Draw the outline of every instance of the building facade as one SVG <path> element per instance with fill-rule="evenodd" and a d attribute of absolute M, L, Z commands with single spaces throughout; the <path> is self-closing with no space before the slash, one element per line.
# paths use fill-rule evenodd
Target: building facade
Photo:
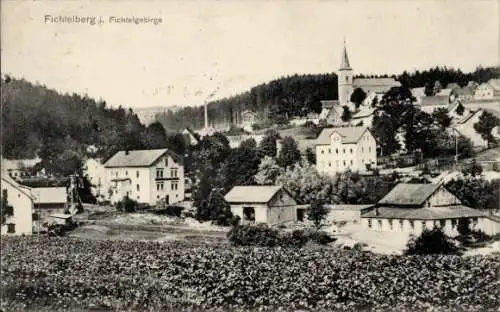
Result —
<path fill-rule="evenodd" d="M 123 151 L 118 152 L 107 161 L 104 165 L 106 172 L 106 183 L 110 201 L 115 203 L 121 200 L 126 196 L 138 202 L 153 205 L 161 200 L 168 204 L 179 202 L 184 200 L 184 169 L 182 157 L 167 149 L 157 149 L 155 150 L 145 150 Z"/>
<path fill-rule="evenodd" d="M 377 162 L 376 149 L 376 142 L 374 137 L 367 127 L 346 127 L 344 128 L 325 128 L 320 134 L 316 142 L 316 166 L 318 171 L 322 173 L 331 174 L 348 170 L 355 171 L 364 171 L 375 166 Z"/>
<path fill-rule="evenodd" d="M 225 199 L 231 207 L 231 211 L 235 216 L 239 216 L 242 224 L 253 224 L 258 223 L 277 224 L 285 222 L 293 222 L 298 220 L 298 215 L 297 204 L 289 192 L 285 190 L 282 186 L 235 186 L 232 190 L 225 195 Z"/>
<path fill-rule="evenodd" d="M 34 204 L 33 197 L 30 192 L 30 188 L 20 185 L 11 178 L 2 174 L 1 183 L 2 195 L 2 199 L 6 200 L 7 203 L 6 207 L 2 207 L 5 211 L 5 222 L 2 223 L 1 228 L 1 235 L 31 235 L 33 232 L 33 222 Z"/>
<path fill-rule="evenodd" d="M 367 230 L 386 232 L 400 232 L 412 234 L 417 236 L 421 234 L 424 229 L 431 229 L 435 227 L 441 228 L 445 234 L 452 236 L 458 235 L 457 226 L 461 219 L 468 219 L 472 229 L 478 229 L 487 232 L 491 235 L 495 230 L 495 226 L 490 224 L 490 218 L 489 214 L 483 211 L 463 206 L 458 198 L 445 189 L 441 184 L 414 184 L 400 183 L 395 187 L 368 212 L 361 216 L 361 223 L 363 228 Z"/>

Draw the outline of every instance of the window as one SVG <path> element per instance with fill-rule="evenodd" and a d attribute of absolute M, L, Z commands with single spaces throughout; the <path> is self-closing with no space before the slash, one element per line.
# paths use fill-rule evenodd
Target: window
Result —
<path fill-rule="evenodd" d="M 137 191 L 140 191 L 140 186 L 138 183 L 136 186 Z"/>
<path fill-rule="evenodd" d="M 414 221 L 412 220 L 408 221 L 410 222 L 410 226 L 413 230 L 414 228 Z"/>
<path fill-rule="evenodd" d="M 346 165 L 346 161 L 344 159 L 343 164 L 345 167 Z"/>
<path fill-rule="evenodd" d="M 118 171 L 116 171 L 115 174 L 116 177 L 118 177 Z"/>
<path fill-rule="evenodd" d="M 338 148 L 336 148 L 336 154 L 340 153 L 339 152 Z"/>
<path fill-rule="evenodd" d="M 331 149 L 329 147 L 328 151 L 331 155 Z"/>
<path fill-rule="evenodd" d="M 382 220 L 379 219 L 378 222 L 378 226 L 381 230 L 382 228 Z"/>
<path fill-rule="evenodd" d="M 364 152 L 364 148 L 362 146 L 361 150 L 362 154 Z"/>
<path fill-rule="evenodd" d="M 353 160 L 350 160 L 350 164 L 352 167 L 353 164 Z"/>
<path fill-rule="evenodd" d="M 128 171 L 125 171 L 125 175 L 128 176 Z"/>
<path fill-rule="evenodd" d="M 171 186 L 171 190 L 178 190 L 178 183 L 176 182 L 172 182 Z"/>
<path fill-rule="evenodd" d="M 372 228 L 372 220 L 370 219 L 368 219 L 368 227 L 371 228 Z"/>
<path fill-rule="evenodd" d="M 344 148 L 343 151 L 344 155 L 346 152 L 346 150 Z"/>
<path fill-rule="evenodd" d="M 370 146 L 368 151 L 371 152 L 371 148 Z"/>
<path fill-rule="evenodd" d="M 350 152 L 352 155 L 353 153 L 353 149 L 351 147 Z"/>
<path fill-rule="evenodd" d="M 156 185 L 157 189 L 157 191 L 163 191 L 164 189 L 164 184 L 162 181 L 161 183 L 157 183 Z"/>
<path fill-rule="evenodd" d="M 39 219 L 39 217 L 38 213 L 32 213 L 32 220 L 34 221 L 38 221 Z"/>
<path fill-rule="evenodd" d="M 391 219 L 388 220 L 389 224 L 390 230 L 393 230 L 393 220 Z"/>
<path fill-rule="evenodd" d="M 136 171 L 136 177 L 139 178 L 139 171 Z"/>
<path fill-rule="evenodd" d="M 156 178 L 163 178 L 163 169 L 161 168 L 157 168 L 156 171 Z"/>
<path fill-rule="evenodd" d="M 173 168 L 170 170 L 171 176 L 171 177 L 176 178 L 177 176 L 177 168 Z"/>
<path fill-rule="evenodd" d="M 350 81 L 349 80 L 349 77 L 347 75 L 346 77 L 346 82 Z"/>
<path fill-rule="evenodd" d="M 400 229 L 403 230 L 403 220 L 399 220 L 400 225 Z"/>
<path fill-rule="evenodd" d="M 165 160 L 165 166 L 168 166 L 169 161 L 168 163 L 168 157 L 166 157 Z"/>
<path fill-rule="evenodd" d="M 329 162 L 329 167 L 331 167 L 331 162 Z"/>
<path fill-rule="evenodd" d="M 446 220 L 442 219 L 443 220 L 439 220 L 440 226 L 442 228 L 444 228 L 446 223 Z"/>
<path fill-rule="evenodd" d="M 321 150 L 321 154 L 324 154 L 324 150 Z"/>
<path fill-rule="evenodd" d="M 7 224 L 7 233 L 15 233 L 15 224 L 11 223 L 9 224 Z"/>

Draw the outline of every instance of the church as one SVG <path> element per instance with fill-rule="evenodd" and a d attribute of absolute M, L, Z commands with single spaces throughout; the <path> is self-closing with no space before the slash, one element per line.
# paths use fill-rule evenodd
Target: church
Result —
<path fill-rule="evenodd" d="M 401 84 L 393 78 L 354 78 L 354 72 L 350 64 L 345 41 L 342 54 L 341 63 L 338 72 L 338 100 L 327 100 L 321 101 L 322 105 L 322 111 L 319 116 L 319 120 L 335 126 L 355 126 L 359 125 L 370 126 L 370 122 L 373 112 L 370 106 L 376 97 L 379 101 L 383 95 L 393 87 L 401 86 Z M 352 93 L 358 88 L 362 89 L 367 94 L 366 98 L 358 110 L 356 110 L 354 104 L 350 101 Z M 351 110 L 353 116 L 351 122 L 343 122 L 341 118 L 345 105 Z"/>

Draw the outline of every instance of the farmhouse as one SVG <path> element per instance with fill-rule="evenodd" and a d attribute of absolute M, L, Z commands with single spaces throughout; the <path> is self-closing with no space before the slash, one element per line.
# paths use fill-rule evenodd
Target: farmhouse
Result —
<path fill-rule="evenodd" d="M 376 152 L 376 140 L 367 127 L 346 127 L 342 128 L 324 128 L 316 140 L 316 156 L 317 160 L 316 165 L 318 171 L 323 173 L 332 174 L 345 171 L 349 169 L 353 171 L 362 171 L 367 170 L 367 166 L 375 166 L 377 161 Z"/>
<path fill-rule="evenodd" d="M 30 235 L 33 231 L 33 208 L 34 204 L 33 197 L 30 192 L 30 188 L 20 185 L 10 177 L 2 174 L 1 181 L 2 195 L 2 199 L 6 201 L 6 206 L 1 208 L 5 210 L 5 219 L 1 226 L 1 235 Z"/>
<path fill-rule="evenodd" d="M 297 209 L 297 204 L 289 192 L 281 186 L 235 186 L 230 192 L 225 195 L 225 200 L 230 204 L 232 213 L 236 216 L 239 216 L 242 224 L 255 223 L 260 223 L 277 224 L 285 222 L 296 221 L 304 217 L 304 211 Z"/>
<path fill-rule="evenodd" d="M 491 220 L 489 214 L 483 211 L 463 206 L 458 198 L 445 189 L 441 184 L 416 184 L 400 183 L 393 188 L 389 193 L 376 204 L 372 210 L 362 215 L 361 218 L 362 227 L 369 230 L 387 232 L 403 232 L 418 235 L 426 228 L 440 227 L 447 235 L 458 235 L 457 229 L 458 221 L 463 218 L 471 220 L 471 228 L 480 229 L 490 234 L 494 227 L 491 226 Z"/>
<path fill-rule="evenodd" d="M 106 172 L 106 182 L 107 188 L 110 194 L 110 199 L 113 204 L 121 200 L 126 196 L 141 203 L 146 203 L 152 205 L 161 199 L 165 200 L 166 204 L 182 201 L 184 198 L 184 170 L 182 157 L 168 149 L 156 149 L 152 150 L 143 150 L 119 151 L 108 160 L 104 165 Z"/>
<path fill-rule="evenodd" d="M 50 215 L 59 213 L 61 214 L 65 212 L 68 207 L 68 198 L 67 191 L 66 187 L 37 187 L 35 188 L 31 188 L 31 193 L 34 199 L 35 206 L 34 206 L 38 217 L 42 220 L 46 220 Z"/>

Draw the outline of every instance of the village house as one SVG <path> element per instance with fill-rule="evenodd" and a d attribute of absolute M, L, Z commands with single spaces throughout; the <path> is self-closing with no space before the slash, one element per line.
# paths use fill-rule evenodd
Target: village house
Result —
<path fill-rule="evenodd" d="M 437 95 L 435 96 L 425 96 L 420 98 L 420 99 L 421 100 L 414 104 L 414 105 L 418 107 L 423 111 L 429 114 L 432 114 L 436 109 L 441 108 L 448 108 L 450 104 L 449 100 L 449 96 L 443 95 Z"/>
<path fill-rule="evenodd" d="M 482 115 L 486 110 L 484 109 L 478 109 L 476 110 L 470 110 L 460 119 L 455 122 L 449 130 L 453 132 L 457 132 L 467 138 L 470 139 L 474 148 L 478 148 L 480 149 L 488 147 L 488 141 L 483 139 L 481 135 L 474 128 L 474 124 L 480 121 L 479 120 Z M 498 126 L 492 129 L 492 134 L 498 138 Z M 499 111 L 490 110 L 494 115 L 499 114 Z"/>
<path fill-rule="evenodd" d="M 257 122 L 258 118 L 257 112 L 256 114 L 255 112 L 248 110 L 246 110 L 241 113 L 241 126 L 245 131 L 249 131 L 249 132 L 253 131 L 252 126 Z"/>
<path fill-rule="evenodd" d="M 106 172 L 106 187 L 109 191 L 110 195 L 110 202 L 115 203 L 121 200 L 126 196 L 138 202 L 153 205 L 162 200 L 169 204 L 179 202 L 184 199 L 184 169 L 182 157 L 168 149 L 156 149 L 152 150 L 142 150 L 120 151 L 111 157 L 104 165 Z"/>
<path fill-rule="evenodd" d="M 455 88 L 452 90 L 450 96 L 452 96 L 452 100 L 456 100 L 465 101 L 473 100 L 474 98 L 475 91 L 473 86 L 469 85 L 467 85 L 467 86 Z"/>
<path fill-rule="evenodd" d="M 25 159 L 7 159 L 2 157 L 1 165 L 2 171 L 6 173 L 15 180 L 19 180 L 23 178 L 35 176 L 36 174 L 34 170 L 35 165 L 41 162 L 41 158 Z"/>
<path fill-rule="evenodd" d="M 2 198 L 7 203 L 6 207 L 1 207 L 5 212 L 5 219 L 1 226 L 1 235 L 30 235 L 33 231 L 33 222 L 34 204 L 33 197 L 28 187 L 19 184 L 7 175 L 2 174 L 1 180 Z"/>
<path fill-rule="evenodd" d="M 188 127 L 182 131 L 182 134 L 184 138 L 186 146 L 196 146 L 199 142 L 199 140 L 196 133 L 191 129 Z"/>
<path fill-rule="evenodd" d="M 416 235 L 420 235 L 424 229 L 431 229 L 435 227 L 441 228 L 447 235 L 454 236 L 458 235 L 457 226 L 460 219 L 464 218 L 469 219 L 470 223 L 472 229 L 479 229 L 486 232 L 490 235 L 495 231 L 496 225 L 490 222 L 495 222 L 490 218 L 490 214 L 483 211 L 463 206 L 458 198 L 443 187 L 442 184 L 417 184 L 399 183 L 383 198 L 375 205 L 373 209 L 361 216 L 362 229 L 385 232 L 403 232 Z"/>
<path fill-rule="evenodd" d="M 287 222 L 296 221 L 304 218 L 305 210 L 297 209 L 297 204 L 289 192 L 281 186 L 260 186 L 234 186 L 225 196 L 225 200 L 231 207 L 231 211 L 235 216 L 239 216 L 242 224 L 264 223 L 271 224 L 277 224 Z"/>
<path fill-rule="evenodd" d="M 34 206 L 37 217 L 40 219 L 42 223 L 47 220 L 53 214 L 63 214 L 67 211 L 68 207 L 68 198 L 67 189 L 64 185 L 63 187 L 31 187 L 31 193 L 34 199 Z"/>
<path fill-rule="evenodd" d="M 492 99 L 495 97 L 499 97 L 500 95 L 500 90 L 495 89 L 490 83 L 481 83 L 476 89 L 474 95 L 474 99 L 478 100 L 487 99 Z"/>
<path fill-rule="evenodd" d="M 376 147 L 376 142 L 374 137 L 367 127 L 347 127 L 343 128 L 324 128 L 316 140 L 316 167 L 318 171 L 322 173 L 333 174 L 347 170 L 356 171 L 364 171 L 371 167 L 375 167 L 377 162 Z"/>

